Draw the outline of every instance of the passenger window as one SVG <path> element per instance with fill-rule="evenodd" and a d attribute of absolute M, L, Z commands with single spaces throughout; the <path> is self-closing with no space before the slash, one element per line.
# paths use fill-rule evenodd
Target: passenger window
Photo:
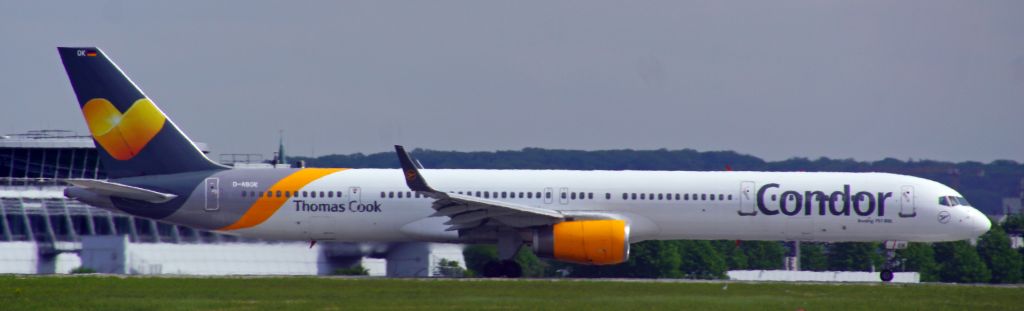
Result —
<path fill-rule="evenodd" d="M 715 200 L 715 195 L 713 194 L 710 195 L 710 200 L 713 201 Z"/>
<path fill-rule="evenodd" d="M 485 191 L 484 194 L 484 198 L 488 198 L 490 197 L 490 193 Z"/>
<path fill-rule="evenodd" d="M 319 193 L 319 197 L 323 198 L 324 196 L 325 198 L 325 193 L 324 191 L 320 191 Z"/>
<path fill-rule="evenodd" d="M 551 197 L 551 192 L 546 192 L 545 194 L 545 198 L 550 199 Z"/>
<path fill-rule="evenodd" d="M 393 198 L 395 197 L 395 193 L 393 192 L 389 192 L 388 195 L 389 198 Z"/>
<path fill-rule="evenodd" d="M 340 198 L 344 197 L 343 196 L 341 191 L 336 191 L 336 197 Z"/>
<path fill-rule="evenodd" d="M 683 196 L 683 200 L 687 200 L 688 202 L 689 198 L 689 194 L 684 194 Z"/>
<path fill-rule="evenodd" d="M 660 200 L 661 200 L 665 199 L 663 198 L 663 194 L 659 193 L 657 197 L 659 201 Z"/>
<path fill-rule="evenodd" d="M 282 194 L 280 190 L 279 190 L 275 192 L 275 197 L 279 197 L 278 198 L 282 197 Z"/>
<path fill-rule="evenodd" d="M 385 198 L 386 197 L 386 193 L 382 191 L 380 195 L 381 198 Z"/>
<path fill-rule="evenodd" d="M 606 193 L 606 200 L 611 200 L 611 195 L 610 193 Z"/>
<path fill-rule="evenodd" d="M 624 200 L 628 200 L 628 195 L 627 193 L 623 193 L 622 195 L 622 199 Z"/>
<path fill-rule="evenodd" d="M 651 194 L 648 194 L 648 199 L 650 200 L 654 200 L 655 197 L 653 193 L 649 193 Z"/>
<path fill-rule="evenodd" d="M 637 195 L 636 193 L 632 193 L 631 196 L 631 200 L 637 200 Z"/>
<path fill-rule="evenodd" d="M 241 197 L 246 197 L 247 195 L 247 191 L 242 191 L 241 193 Z"/>
<path fill-rule="evenodd" d="M 731 194 L 729 195 L 728 196 L 728 200 L 731 200 L 729 201 L 733 200 L 733 195 Z"/>
<path fill-rule="evenodd" d="M 705 194 L 701 194 L 701 200 L 707 200 L 707 195 Z"/>
<path fill-rule="evenodd" d="M 327 197 L 332 198 L 333 198 L 333 191 L 328 191 L 327 193 Z"/>
<path fill-rule="evenodd" d="M 507 192 L 503 192 L 505 191 L 501 192 L 501 198 L 507 198 Z"/>
<path fill-rule="evenodd" d="M 561 194 L 561 198 L 564 199 L 568 198 L 567 197 L 567 193 L 563 192 Z"/>
<path fill-rule="evenodd" d="M 640 200 L 645 200 L 646 198 L 646 194 L 642 193 L 640 195 Z"/>
<path fill-rule="evenodd" d="M 258 197 L 263 197 L 263 192 L 261 191 L 260 190 L 257 194 Z"/>
<path fill-rule="evenodd" d="M 723 194 L 719 194 L 718 196 L 718 200 L 724 200 L 724 196 Z"/>
<path fill-rule="evenodd" d="M 576 199 L 576 193 L 571 193 L 571 199 L 574 200 Z"/>
<path fill-rule="evenodd" d="M 289 191 L 284 191 L 284 194 L 286 198 L 290 198 L 291 196 L 291 192 Z"/>
<path fill-rule="evenodd" d="M 525 192 L 519 192 L 518 198 L 523 199 L 521 198 L 525 198 L 524 193 Z"/>
<path fill-rule="evenodd" d="M 293 195 L 291 196 L 295 197 L 299 197 L 299 191 L 293 191 Z"/>
<path fill-rule="evenodd" d="M 680 194 L 676 193 L 675 196 L 675 200 L 678 201 L 680 200 Z"/>
<path fill-rule="evenodd" d="M 527 198 L 532 199 L 533 197 L 533 193 L 531 192 L 527 192 Z"/>

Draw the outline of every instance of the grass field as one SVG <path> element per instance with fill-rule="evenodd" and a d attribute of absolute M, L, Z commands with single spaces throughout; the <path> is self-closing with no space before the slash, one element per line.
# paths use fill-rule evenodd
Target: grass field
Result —
<path fill-rule="evenodd" d="M 192 278 L 187 277 L 45 276 L 0 276 L 0 310 L 188 310 L 205 309 L 228 310 L 330 310 L 399 309 L 481 310 L 530 309 L 584 310 L 593 309 L 631 310 L 636 309 L 749 310 L 1024 310 L 1024 287 L 1008 287 L 956 285 L 860 285 L 714 282 L 664 282 L 541 280 L 468 280 L 284 277 L 233 278 L 229 277 Z"/>

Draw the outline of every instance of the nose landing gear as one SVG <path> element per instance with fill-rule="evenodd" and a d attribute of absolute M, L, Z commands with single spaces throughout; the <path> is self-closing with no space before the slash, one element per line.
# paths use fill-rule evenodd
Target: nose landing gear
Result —
<path fill-rule="evenodd" d="M 885 259 L 882 270 L 880 273 L 880 280 L 887 283 L 892 281 L 895 278 L 892 269 L 898 263 L 895 259 L 895 250 L 907 248 L 909 242 L 903 241 L 885 241 L 884 245 L 885 247 Z"/>

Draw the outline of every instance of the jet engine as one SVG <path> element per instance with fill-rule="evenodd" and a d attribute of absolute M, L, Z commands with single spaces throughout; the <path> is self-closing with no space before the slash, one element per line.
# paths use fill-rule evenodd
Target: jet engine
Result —
<path fill-rule="evenodd" d="M 609 265 L 621 263 L 627 260 L 629 255 L 629 236 L 630 228 L 624 220 L 582 220 L 580 221 L 566 221 L 534 230 L 532 248 L 536 255 L 563 261 L 581 264 L 596 265 Z"/>

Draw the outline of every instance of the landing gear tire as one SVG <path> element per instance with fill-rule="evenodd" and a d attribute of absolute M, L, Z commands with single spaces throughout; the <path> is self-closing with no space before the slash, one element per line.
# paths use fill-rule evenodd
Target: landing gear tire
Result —
<path fill-rule="evenodd" d="M 487 262 L 483 268 L 483 276 L 487 278 L 507 277 L 508 278 L 518 278 L 522 276 L 522 270 L 520 265 L 515 260 L 504 260 L 502 261 L 493 261 Z"/>
<path fill-rule="evenodd" d="M 484 265 L 483 270 L 483 276 L 487 278 L 493 278 L 500 277 L 504 275 L 503 271 L 504 266 L 501 262 L 495 261 L 489 261 Z"/>
<path fill-rule="evenodd" d="M 501 270 L 504 277 L 511 278 L 518 278 L 522 276 L 522 270 L 520 265 L 516 261 L 512 260 L 506 260 L 501 262 Z"/>
<path fill-rule="evenodd" d="M 880 277 L 883 282 L 890 282 L 893 280 L 894 276 L 893 272 L 889 269 L 881 270 Z"/>

